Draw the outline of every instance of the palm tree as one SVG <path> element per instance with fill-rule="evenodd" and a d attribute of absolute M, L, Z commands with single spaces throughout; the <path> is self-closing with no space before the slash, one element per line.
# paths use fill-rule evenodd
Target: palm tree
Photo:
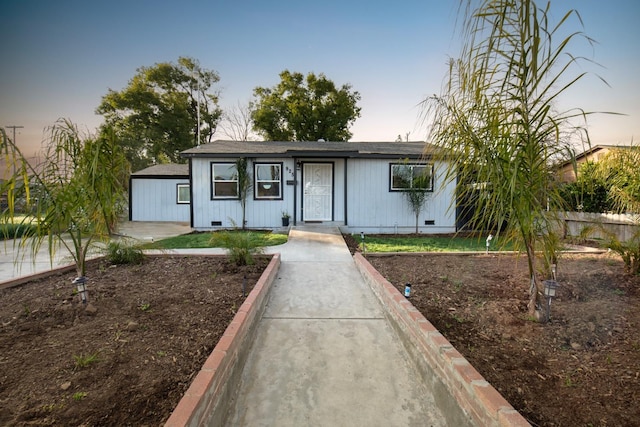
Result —
<path fill-rule="evenodd" d="M 576 129 L 574 121 L 584 122 L 588 113 L 578 109 L 555 111 L 555 100 L 584 76 L 585 72 L 572 73 L 578 59 L 567 51 L 578 39 L 592 41 L 580 32 L 566 32 L 564 28 L 571 19 L 581 19 L 576 9 L 567 11 L 557 23 L 552 24 L 549 2 L 542 8 L 533 0 L 481 0 L 475 9 L 472 0 L 462 0 L 461 7 L 463 35 L 466 39 L 459 59 L 450 61 L 449 74 L 442 94 L 425 100 L 425 118 L 432 119 L 431 140 L 445 150 L 449 166 L 444 180 L 456 182 L 458 196 L 464 200 L 475 200 L 472 223 L 499 226 L 506 224 L 505 234 L 508 240 L 520 242 L 527 255 L 531 288 L 528 306 L 530 315 L 541 321 L 545 318 L 544 287 L 536 263 L 536 250 L 543 250 L 543 271 L 549 271 L 549 264 L 555 261 L 558 238 L 553 233 L 555 220 L 547 206 L 563 206 L 554 180 L 553 165 L 555 160 L 570 154 L 567 131 Z M 580 131 L 581 135 L 589 139 L 585 131 Z"/>
<path fill-rule="evenodd" d="M 8 206 L 3 215 L 13 219 L 17 212 L 16 201 L 23 199 L 26 211 L 33 214 L 20 221 L 29 221 L 32 226 L 22 239 L 18 248 L 28 248 L 35 254 L 46 241 L 52 261 L 57 247 L 61 245 L 67 249 L 74 260 L 78 277 L 85 276 L 85 263 L 89 248 L 96 240 L 107 240 L 125 205 L 127 180 L 129 172 L 129 165 L 111 130 L 105 128 L 99 136 L 83 136 L 75 125 L 67 120 L 60 120 L 48 130 L 50 135 L 42 163 L 36 166 L 29 163 L 16 145 L 2 134 L 0 148 L 8 161 L 7 176 L 2 189 L 7 194 Z"/>

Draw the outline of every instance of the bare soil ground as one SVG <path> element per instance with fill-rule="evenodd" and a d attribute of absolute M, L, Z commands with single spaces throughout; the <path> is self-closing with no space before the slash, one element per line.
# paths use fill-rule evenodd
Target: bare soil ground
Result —
<path fill-rule="evenodd" d="M 90 310 L 83 308 L 72 288 L 73 273 L 61 274 L 10 289 L 0 290 L 0 425 L 78 425 L 93 426 L 160 425 L 166 420 L 243 301 L 240 288 L 246 275 L 248 293 L 270 259 L 261 256 L 255 266 L 240 269 L 217 257 L 148 257 L 141 266 L 109 266 L 105 261 L 91 262 L 88 272 L 91 303 Z M 406 282 L 412 283 L 411 301 L 452 343 L 533 425 L 558 426 L 640 426 L 640 277 L 624 275 L 621 260 L 611 255 L 564 255 L 559 264 L 560 295 L 552 302 L 551 323 L 542 326 L 527 319 L 526 308 L 528 285 L 525 259 L 501 255 L 470 256 L 434 254 L 368 257 L 374 266 L 402 291 Z M 358 243 L 346 238 L 353 251 Z"/>
<path fill-rule="evenodd" d="M 256 265 L 240 268 L 227 262 L 226 257 L 182 256 L 147 257 L 142 265 L 112 266 L 103 260 L 90 262 L 87 271 L 90 304 L 84 308 L 73 291 L 74 273 L 59 274 L 12 288 L 0 290 L 0 426 L 128 426 L 161 425 L 168 417 L 211 352 L 244 299 L 242 295 L 242 283 L 246 276 L 246 292 L 251 291 L 271 257 L 256 257 Z"/>
<path fill-rule="evenodd" d="M 527 262 L 524 257 L 491 254 L 471 256 L 442 254 L 369 257 L 369 261 L 402 292 L 407 282 L 412 284 L 411 301 L 500 393 L 534 426 L 640 426 L 640 277 L 625 275 L 622 261 L 614 255 L 564 255 L 559 262 L 558 280 L 561 286 L 557 297 L 552 302 L 550 324 L 539 324 L 528 319 L 526 305 L 528 294 Z"/>

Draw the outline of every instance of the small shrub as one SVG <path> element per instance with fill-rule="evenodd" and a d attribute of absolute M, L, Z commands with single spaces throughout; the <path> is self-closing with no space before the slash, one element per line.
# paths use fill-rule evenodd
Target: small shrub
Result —
<path fill-rule="evenodd" d="M 126 264 L 141 264 L 144 258 L 144 254 L 140 248 L 124 243 L 117 241 L 110 241 L 106 248 L 106 258 L 110 263 L 119 265 Z"/>
<path fill-rule="evenodd" d="M 638 228 L 631 238 L 624 242 L 618 239 L 614 233 L 607 232 L 608 237 L 607 246 L 612 251 L 620 255 L 625 265 L 626 272 L 633 274 L 640 274 L 640 227 L 636 227 Z"/>
<path fill-rule="evenodd" d="M 241 231 L 222 231 L 213 234 L 211 240 L 211 244 L 226 249 L 230 258 L 230 261 L 238 266 L 249 265 L 253 265 L 253 255 L 263 253 L 261 236 L 256 233 Z"/>

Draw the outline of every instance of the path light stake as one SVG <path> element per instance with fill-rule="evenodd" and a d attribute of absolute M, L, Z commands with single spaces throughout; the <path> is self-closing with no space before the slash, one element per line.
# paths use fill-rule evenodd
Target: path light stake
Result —
<path fill-rule="evenodd" d="M 363 256 L 366 256 L 365 236 L 364 232 L 361 232 L 360 235 L 361 235 L 361 239 L 363 251 Z"/>
<path fill-rule="evenodd" d="M 409 298 L 411 293 L 411 286 L 413 286 L 409 283 L 406 283 L 404 292 L 404 296 L 407 298 Z"/>
<path fill-rule="evenodd" d="M 72 284 L 76 285 L 76 288 L 77 292 L 80 296 L 82 303 L 85 304 L 87 303 L 86 276 L 79 276 L 81 277 L 77 277 L 73 280 Z"/>
<path fill-rule="evenodd" d="M 492 240 L 493 236 L 490 234 L 489 234 L 486 240 L 486 254 L 488 254 L 491 240 Z"/>
<path fill-rule="evenodd" d="M 550 316 L 550 310 L 551 302 L 552 298 L 556 296 L 556 292 L 559 286 L 559 284 L 554 280 L 546 280 L 543 282 L 544 286 L 544 293 L 547 298 L 547 314 L 546 319 L 548 323 Z"/>

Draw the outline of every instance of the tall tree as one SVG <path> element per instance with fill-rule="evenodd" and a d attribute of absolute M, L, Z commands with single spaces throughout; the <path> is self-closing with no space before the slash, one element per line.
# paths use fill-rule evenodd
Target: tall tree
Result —
<path fill-rule="evenodd" d="M 568 21 L 580 19 L 578 12 L 572 9 L 561 15 L 551 12 L 549 1 L 540 7 L 532 0 L 462 0 L 463 36 L 466 40 L 459 59 L 450 61 L 449 75 L 442 94 L 428 99 L 426 114 L 432 120 L 431 137 L 434 143 L 444 148 L 450 165 L 445 178 L 450 182 L 456 182 L 458 195 L 463 199 L 476 201 L 473 221 L 480 224 L 506 224 L 507 237 L 521 243 L 527 255 L 530 278 L 529 314 L 544 322 L 546 307 L 542 274 L 549 271 L 548 263 L 554 261 L 557 239 L 553 232 L 554 219 L 546 207 L 563 205 L 553 178 L 553 160 L 567 152 L 569 142 L 564 137 L 564 131 L 576 125 L 575 121 L 586 119 L 587 112 L 577 109 L 558 112 L 555 105 L 558 98 L 585 75 L 583 71 L 573 72 L 573 65 L 580 59 L 571 55 L 568 49 L 579 38 L 590 39 L 580 32 L 565 31 Z M 536 250 L 545 252 L 542 268 L 537 268 Z M 552 16 L 559 16 L 560 20 L 552 24 Z"/>
<path fill-rule="evenodd" d="M 115 129 L 133 169 L 138 170 L 152 164 L 167 162 L 182 162 L 179 152 L 202 143 L 210 142 L 215 131 L 222 112 L 218 105 L 218 92 L 210 92 L 211 86 L 219 81 L 219 76 L 215 71 L 203 69 L 195 59 L 181 56 L 176 63 L 158 63 L 151 67 L 141 67 L 123 90 L 119 91 L 110 90 L 103 98 L 96 112 L 105 117 L 106 125 Z"/>
<path fill-rule="evenodd" d="M 356 91 L 352 91 L 350 85 L 346 84 L 339 88 L 323 74 L 310 73 L 305 77 L 300 73 L 286 70 L 280 73 L 281 82 L 272 88 L 258 87 L 254 89 L 255 109 L 252 114 L 255 130 L 268 140 L 281 141 L 314 141 L 318 140 L 339 141 L 348 141 L 353 134 L 348 129 L 360 115 L 361 108 L 356 105 L 362 96 Z"/>
<path fill-rule="evenodd" d="M 130 170 L 122 149 L 117 143 L 114 132 L 107 128 L 97 136 L 82 135 L 74 124 L 67 120 L 59 120 L 50 130 L 43 162 L 37 166 L 31 165 L 12 141 L 8 140 L 3 131 L 0 147 L 9 163 L 2 189 L 3 194 L 7 194 L 8 208 L 2 213 L 12 221 L 16 217 L 16 200 L 23 200 L 27 211 L 33 214 L 16 220 L 31 224 L 19 247 L 21 249 L 29 248 L 35 254 L 46 241 L 52 259 L 58 246 L 63 245 L 74 259 L 78 276 L 84 276 L 86 256 L 91 245 L 97 240 L 107 240 L 126 203 L 126 187 Z"/>

